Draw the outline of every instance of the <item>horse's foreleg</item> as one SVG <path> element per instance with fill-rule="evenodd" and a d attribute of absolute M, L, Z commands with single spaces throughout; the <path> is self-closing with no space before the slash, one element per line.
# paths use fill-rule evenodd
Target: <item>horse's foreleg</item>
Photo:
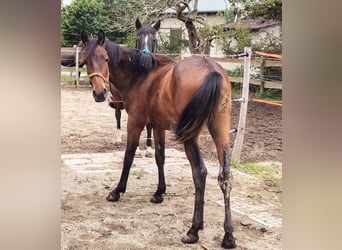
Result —
<path fill-rule="evenodd" d="M 184 143 L 186 155 L 189 160 L 191 165 L 192 171 L 193 180 L 195 188 L 195 198 L 194 211 L 193 216 L 192 225 L 187 234 L 182 240 L 183 243 L 195 243 L 199 240 L 198 231 L 203 228 L 203 218 L 204 200 L 205 186 L 206 182 L 207 170 L 202 159 L 198 145 L 196 142 L 192 141 L 193 142 L 186 142 Z"/>
<path fill-rule="evenodd" d="M 111 191 L 107 197 L 107 200 L 113 202 L 119 200 L 120 196 L 120 193 L 125 193 L 128 178 L 130 169 L 133 162 L 134 156 L 139 143 L 139 139 L 140 135 L 142 129 L 138 128 L 128 129 L 127 140 L 127 144 L 125 153 L 124 158 L 123 167 L 121 175 L 120 180 L 116 188 L 112 191 Z"/>
<path fill-rule="evenodd" d="M 165 177 L 164 171 L 165 151 L 165 131 L 163 130 L 155 129 L 153 130 L 155 141 L 155 158 L 158 169 L 158 188 L 151 199 L 151 202 L 156 203 L 161 203 L 163 200 L 163 194 L 164 194 L 166 190 Z"/>

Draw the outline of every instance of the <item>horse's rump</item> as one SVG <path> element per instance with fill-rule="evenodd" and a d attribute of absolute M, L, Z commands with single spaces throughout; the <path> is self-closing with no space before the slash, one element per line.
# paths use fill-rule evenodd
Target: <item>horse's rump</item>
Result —
<path fill-rule="evenodd" d="M 209 119 L 213 112 L 218 102 L 221 93 L 222 77 L 219 73 L 215 71 L 211 71 L 205 76 L 203 83 L 196 92 L 190 100 L 180 115 L 177 125 L 175 133 L 178 141 L 183 142 L 190 140 L 196 137 L 199 133 L 201 129 L 205 122 Z"/>

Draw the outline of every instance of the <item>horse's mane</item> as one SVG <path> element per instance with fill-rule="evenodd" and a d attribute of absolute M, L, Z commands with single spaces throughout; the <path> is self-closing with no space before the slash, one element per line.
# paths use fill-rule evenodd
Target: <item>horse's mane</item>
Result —
<path fill-rule="evenodd" d="M 157 68 L 157 67 L 172 63 L 175 63 L 171 58 L 164 56 L 152 53 L 144 53 L 138 49 L 128 48 L 123 47 L 110 40 L 105 40 L 105 48 L 108 54 L 109 58 L 109 66 L 114 69 L 118 64 L 122 64 L 126 70 L 139 77 L 144 77 L 150 72 Z M 87 45 L 87 49 L 85 52 L 87 58 L 96 48 L 98 46 L 97 39 L 90 39 Z"/>
<path fill-rule="evenodd" d="M 112 67 L 113 66 L 117 65 L 120 59 L 120 46 L 117 44 L 108 40 L 105 43 L 105 48 L 107 52 L 110 59 L 109 61 L 109 65 L 110 63 Z"/>
<path fill-rule="evenodd" d="M 137 49 L 129 48 L 125 48 L 111 41 L 107 40 L 105 46 L 107 52 L 110 59 L 109 62 L 112 67 L 116 66 L 122 59 L 125 64 L 127 69 L 133 73 L 141 74 L 144 75 L 148 73 L 158 66 L 158 62 L 154 54 L 147 54 Z"/>

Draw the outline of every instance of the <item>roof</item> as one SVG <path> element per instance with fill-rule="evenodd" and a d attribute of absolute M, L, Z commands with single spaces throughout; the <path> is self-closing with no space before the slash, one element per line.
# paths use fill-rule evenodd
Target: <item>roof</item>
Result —
<path fill-rule="evenodd" d="M 229 4 L 227 0 L 198 0 L 198 11 L 201 12 L 213 12 L 222 11 L 230 7 L 230 2 Z M 189 6 L 193 7 L 193 3 Z"/>
<path fill-rule="evenodd" d="M 234 23 L 225 24 L 224 27 L 226 29 L 233 29 L 237 27 L 239 25 L 243 27 L 249 27 L 251 31 L 257 31 L 263 28 L 271 27 L 279 25 L 281 25 L 281 22 L 277 20 L 269 20 L 253 19 L 243 19 L 238 22 Z"/>

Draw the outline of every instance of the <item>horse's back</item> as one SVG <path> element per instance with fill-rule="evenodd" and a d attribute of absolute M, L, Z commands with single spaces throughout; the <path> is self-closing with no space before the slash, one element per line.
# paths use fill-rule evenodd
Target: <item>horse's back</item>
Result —
<path fill-rule="evenodd" d="M 61 65 L 63 66 L 67 66 L 72 67 L 70 66 L 75 66 L 76 62 L 75 64 L 75 52 L 71 51 L 61 51 Z"/>

